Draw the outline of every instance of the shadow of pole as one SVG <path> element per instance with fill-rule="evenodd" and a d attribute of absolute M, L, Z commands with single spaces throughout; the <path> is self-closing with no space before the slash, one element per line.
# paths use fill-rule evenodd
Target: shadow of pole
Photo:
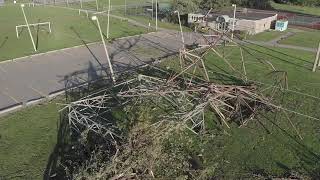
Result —
<path fill-rule="evenodd" d="M 5 45 L 9 38 L 10 37 L 6 36 L 0 45 L 0 49 L 5 46 Z"/>

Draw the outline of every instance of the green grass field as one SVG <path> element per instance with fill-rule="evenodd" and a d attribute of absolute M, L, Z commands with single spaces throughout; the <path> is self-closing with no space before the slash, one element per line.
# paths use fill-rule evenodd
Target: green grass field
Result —
<path fill-rule="evenodd" d="M 282 44 L 286 44 L 300 46 L 308 47 L 313 48 L 317 48 L 320 41 L 320 30 L 305 30 L 307 31 L 296 32 L 295 35 L 281 41 L 279 42 Z"/>
<path fill-rule="evenodd" d="M 319 37 L 320 32 L 319 30 L 307 29 L 308 28 L 299 29 L 289 28 L 288 30 L 283 32 L 275 31 L 268 31 L 247 37 L 248 40 L 260 41 L 267 42 L 278 38 L 283 35 L 284 35 L 289 32 L 293 32 L 295 34 L 291 36 L 287 38 L 280 41 L 279 42 L 280 44 L 284 44 L 297 46 L 313 48 L 317 48 L 320 41 L 320 35 Z"/>
<path fill-rule="evenodd" d="M 38 28 L 31 28 L 35 42 L 38 48 L 37 52 L 33 52 L 33 47 L 26 27 L 21 30 L 19 40 L 16 36 L 15 27 L 17 25 L 25 24 L 21 10 L 18 5 L 7 5 L 9 6 L 2 7 L 0 13 L 0 61 L 47 51 L 69 47 L 83 44 L 82 39 L 87 43 L 100 41 L 99 33 L 95 23 L 87 18 L 85 14 L 79 15 L 77 11 L 69 10 L 61 8 L 38 6 L 40 7 L 25 7 L 25 11 L 30 24 L 40 22 L 50 21 L 52 24 L 52 33 L 48 34 L 48 27 L 42 26 Z M 111 18 L 110 31 L 110 39 L 115 38 L 145 33 L 146 29 L 132 25 L 127 22 Z M 101 27 L 105 35 L 106 32 L 107 20 L 104 16 L 99 16 Z"/>
<path fill-rule="evenodd" d="M 144 12 L 144 9 L 140 7 L 143 4 L 147 4 L 151 5 L 151 1 L 149 0 L 137 0 L 127 1 L 127 14 L 125 14 L 125 10 L 124 6 L 125 4 L 125 0 L 111 0 L 111 14 L 114 15 L 120 16 L 125 18 L 129 18 L 147 26 L 150 22 L 150 25 L 154 27 L 156 23 L 154 18 L 152 19 L 150 14 L 142 13 L 140 12 Z M 158 23 L 158 27 L 168 29 L 179 30 L 179 26 L 176 24 L 165 22 L 163 22 L 159 20 Z M 96 2 L 94 1 L 90 1 L 92 2 L 84 2 L 82 8 L 83 9 L 87 9 L 95 11 L 97 11 Z M 98 1 L 98 11 L 107 11 L 108 3 L 107 1 Z M 79 3 L 74 4 L 70 5 L 70 7 L 75 8 L 79 8 L 81 7 Z M 161 1 L 161 3 L 167 3 L 171 1 L 172 0 L 163 0 L 165 1 Z M 184 26 L 184 30 L 189 31 L 190 31 L 190 29 L 185 27 Z M 65 3 L 61 5 L 65 6 Z M 136 10 L 136 5 L 138 5 Z"/>
<path fill-rule="evenodd" d="M 289 11 L 298 13 L 307 14 L 313 15 L 320 16 L 320 8 L 318 7 L 313 7 L 301 6 L 285 4 L 279 4 L 272 1 L 270 1 L 272 7 L 277 10 Z"/>
<path fill-rule="evenodd" d="M 199 138 L 203 143 L 201 146 L 204 150 L 205 167 L 217 168 L 215 174 L 230 179 L 240 178 L 253 173 L 279 176 L 283 176 L 288 172 L 293 171 L 312 176 L 319 172 L 320 166 L 320 125 L 319 120 L 315 120 L 289 113 L 291 119 L 304 139 L 300 140 L 283 113 L 268 113 L 258 118 L 261 124 L 256 120 L 244 128 L 234 128 L 227 130 L 227 134 L 210 138 Z M 250 80 L 266 83 L 272 83 L 271 76 L 266 74 L 271 71 L 269 65 L 258 62 L 264 59 L 272 63 L 278 71 L 287 71 L 288 75 L 288 79 L 289 89 L 309 94 L 313 96 L 320 97 L 320 72 L 315 73 L 311 73 L 312 63 L 316 54 L 301 51 L 277 48 L 267 48 L 250 45 L 243 47 L 247 74 Z M 274 102 L 292 110 L 315 117 L 320 119 L 316 106 L 320 102 L 320 98 L 313 98 L 290 92 L 286 92 L 284 96 Z M 206 63 L 210 74 L 213 81 L 220 83 L 235 83 L 234 75 L 238 76 L 224 63 L 222 59 L 210 53 L 206 58 Z M 220 53 L 225 55 L 236 69 L 241 71 L 240 49 L 231 47 L 224 50 L 220 49 Z M 177 67 L 177 60 L 163 65 Z M 212 134 L 216 131 L 212 129 Z"/>
<path fill-rule="evenodd" d="M 58 126 L 59 114 L 58 115 L 59 106 L 55 103 L 63 101 L 58 99 L 46 103 L 27 108 L 10 115 L 5 116 L 0 118 L 0 179 L 42 179 L 48 160 L 56 144 Z"/>
<path fill-rule="evenodd" d="M 247 38 L 248 40 L 261 41 L 267 42 L 277 38 L 281 36 L 281 35 L 285 35 L 288 31 L 285 32 L 273 31 L 270 30 L 270 31 L 263 32 L 255 35 L 249 36 Z"/>

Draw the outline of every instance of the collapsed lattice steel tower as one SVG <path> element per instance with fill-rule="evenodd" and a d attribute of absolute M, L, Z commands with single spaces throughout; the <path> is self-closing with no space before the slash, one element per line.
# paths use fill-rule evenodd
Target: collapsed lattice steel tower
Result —
<path fill-rule="evenodd" d="M 159 109 L 165 109 L 165 113 L 161 114 L 156 123 L 164 123 L 169 121 L 180 122 L 193 132 L 198 133 L 205 129 L 206 113 L 208 112 L 213 113 L 217 122 L 222 124 L 225 128 L 230 128 L 230 123 L 235 122 L 241 127 L 246 125 L 251 121 L 255 119 L 258 114 L 270 111 L 280 110 L 287 114 L 279 105 L 272 104 L 273 98 L 279 89 L 286 88 L 287 84 L 286 72 L 277 71 L 271 63 L 265 62 L 266 65 L 271 67 L 271 73 L 281 74 L 281 78 L 277 80 L 277 87 L 271 86 L 272 93 L 266 96 L 259 91 L 259 86 L 248 82 L 245 63 L 243 58 L 241 46 L 234 42 L 224 33 L 217 32 L 215 35 L 203 35 L 203 41 L 204 43 L 190 49 L 183 44 L 179 56 L 180 68 L 173 71 L 165 70 L 149 65 L 153 72 L 160 72 L 161 76 L 155 75 L 137 74 L 116 84 L 111 87 L 107 87 L 95 93 L 67 105 L 63 110 L 67 110 L 69 123 L 72 128 L 77 131 L 89 130 L 102 135 L 111 137 L 113 140 L 117 135 L 117 129 L 112 121 L 105 115 L 111 112 L 116 108 L 123 107 L 130 104 L 156 103 Z M 221 60 L 227 64 L 230 69 L 242 79 L 243 83 L 240 85 L 231 85 L 217 84 L 211 81 L 205 63 L 205 56 L 210 52 L 216 54 Z M 235 69 L 227 59 L 217 52 L 217 47 L 226 41 L 231 45 L 240 48 L 242 63 L 242 72 Z M 294 129 L 301 138 L 298 131 L 292 123 L 291 124 Z M 290 118 L 286 115 L 290 123 Z"/>

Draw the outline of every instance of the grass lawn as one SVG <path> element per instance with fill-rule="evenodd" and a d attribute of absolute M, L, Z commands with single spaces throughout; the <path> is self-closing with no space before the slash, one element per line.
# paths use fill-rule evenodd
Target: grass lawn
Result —
<path fill-rule="evenodd" d="M 300 46 L 313 48 L 317 48 L 320 41 L 320 30 L 308 30 L 306 31 L 296 32 L 296 34 L 295 35 L 281 41 L 279 42 L 282 44 L 286 44 Z"/>
<path fill-rule="evenodd" d="M 233 179 L 244 178 L 253 173 L 260 174 L 266 174 L 278 176 L 283 176 L 290 171 L 294 171 L 311 176 L 316 176 L 320 169 L 320 125 L 319 121 L 296 115 L 289 113 L 291 120 L 300 132 L 304 140 L 300 140 L 283 113 L 266 113 L 250 123 L 246 128 L 239 128 L 236 127 L 226 131 L 225 135 L 211 136 L 207 138 L 198 138 L 197 142 L 202 142 L 203 154 L 205 161 L 204 166 L 215 170 L 214 174 L 227 179 Z M 288 72 L 288 79 L 289 89 L 295 90 L 315 96 L 320 97 L 320 72 L 314 73 L 311 72 L 312 64 L 315 55 L 308 52 L 287 49 L 269 48 L 248 45 L 244 47 L 244 54 L 247 73 L 249 79 L 266 83 L 271 83 L 272 76 L 266 74 L 271 71 L 269 65 L 258 62 L 262 60 L 267 60 L 273 64 L 278 71 L 283 70 Z M 316 106 L 320 103 L 320 99 L 313 98 L 289 92 L 288 91 L 285 95 L 274 101 L 274 103 L 295 111 L 315 117 L 320 119 L 320 115 Z M 223 60 L 213 54 L 209 54 L 206 58 L 206 62 L 212 81 L 219 83 L 234 83 L 236 80 L 228 74 L 239 76 L 230 70 Z M 240 50 L 237 48 L 230 47 L 223 50 L 219 49 L 220 53 L 226 57 L 236 69 L 241 71 L 241 61 Z M 174 61 L 169 61 L 163 64 L 165 66 L 169 65 L 173 67 L 177 67 L 178 60 Z M 211 117 L 207 116 L 207 121 L 210 123 L 205 127 L 210 127 Z M 213 135 L 217 131 L 214 128 L 209 130 Z"/>
<path fill-rule="evenodd" d="M 47 164 L 49 156 L 52 152 L 54 147 L 56 144 L 59 115 L 58 112 L 59 108 L 56 104 L 57 102 L 61 102 L 61 100 L 53 100 L 53 101 L 24 109 L 15 113 L 0 118 L 0 179 L 43 179 L 43 174 Z"/>
<path fill-rule="evenodd" d="M 99 33 L 95 23 L 87 18 L 83 13 L 80 17 L 77 11 L 74 11 L 60 8 L 39 6 L 37 7 L 25 7 L 25 11 L 28 18 L 29 24 L 33 23 L 50 21 L 52 24 L 52 34 L 48 33 L 47 27 L 42 26 L 39 28 L 31 28 L 35 42 L 38 48 L 38 53 L 58 49 L 74 46 L 83 44 L 82 40 L 88 43 L 93 42 L 100 41 Z M 25 24 L 21 10 L 18 5 L 7 5 L 9 6 L 2 7 L 0 13 L 0 38 L 0 61 L 13 58 L 34 54 L 33 47 L 26 27 L 24 28 L 19 39 L 16 37 L 15 26 L 18 25 Z M 111 18 L 110 31 L 110 38 L 114 38 L 139 34 L 146 32 L 146 29 L 132 25 L 127 22 Z M 100 22 L 103 32 L 106 33 L 107 22 L 107 18 L 100 16 Z"/>
<path fill-rule="evenodd" d="M 279 4 L 272 1 L 270 1 L 272 7 L 277 10 L 289 11 L 298 13 L 307 14 L 313 15 L 320 16 L 320 8 L 318 7 L 299 6 L 295 5 L 285 4 Z"/>
<path fill-rule="evenodd" d="M 152 20 L 148 15 L 131 15 L 136 13 L 135 6 L 135 5 L 139 5 L 147 3 L 148 3 L 152 2 L 148 0 L 137 0 L 127 1 L 127 7 L 128 5 L 127 11 L 128 15 L 126 17 L 125 14 L 125 10 L 124 6 L 125 4 L 125 0 L 111 0 L 112 10 L 111 9 L 111 14 L 115 15 L 132 19 L 145 25 L 147 25 L 150 23 L 151 26 L 155 26 L 155 19 Z M 170 23 L 166 22 L 158 21 L 158 27 L 168 29 L 179 30 L 179 25 L 177 24 Z M 87 9 L 96 11 L 96 4 L 95 0 L 90 2 L 84 2 L 83 5 L 83 9 Z M 98 1 L 98 11 L 106 11 L 108 6 L 107 1 Z M 71 7 L 76 8 L 80 8 L 80 3 L 75 3 L 77 4 L 72 4 Z M 140 8 L 142 7 L 138 7 L 137 12 L 142 12 L 145 10 Z M 169 1 L 171 0 L 164 0 L 166 1 L 161 1 L 161 3 L 171 2 Z M 184 28 L 184 30 L 190 31 L 190 29 L 186 27 L 182 27 Z"/>
<path fill-rule="evenodd" d="M 255 35 L 248 36 L 247 38 L 248 40 L 261 41 L 267 42 L 277 38 L 287 33 L 288 31 L 285 32 L 273 31 L 270 30 L 270 31 L 263 32 Z"/>

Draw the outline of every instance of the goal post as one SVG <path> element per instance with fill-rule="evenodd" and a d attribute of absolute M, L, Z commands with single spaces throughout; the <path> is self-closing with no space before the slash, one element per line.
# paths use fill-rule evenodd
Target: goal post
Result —
<path fill-rule="evenodd" d="M 43 22 L 39 23 L 29 24 L 29 26 L 35 27 L 38 26 L 48 26 L 49 33 L 52 33 L 51 24 L 51 22 Z M 20 35 L 19 34 L 19 28 L 29 27 L 28 26 L 28 25 L 17 25 L 16 28 L 16 35 L 18 39 Z"/>

